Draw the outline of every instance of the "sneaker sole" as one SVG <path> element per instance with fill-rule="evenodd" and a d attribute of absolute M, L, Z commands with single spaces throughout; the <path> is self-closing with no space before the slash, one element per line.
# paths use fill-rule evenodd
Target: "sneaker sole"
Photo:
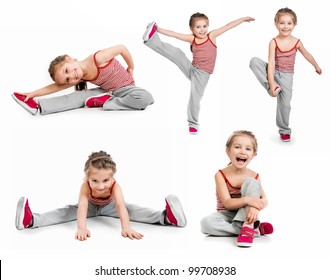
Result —
<path fill-rule="evenodd" d="M 237 242 L 237 246 L 240 247 L 251 247 L 252 245 L 252 243 L 245 243 Z"/>
<path fill-rule="evenodd" d="M 23 197 L 22 196 L 18 202 L 17 206 L 16 215 L 15 224 L 17 229 L 20 230 L 24 229 L 23 223 L 24 215 L 24 206 L 26 203 L 26 201 L 27 199 Z"/>
<path fill-rule="evenodd" d="M 13 93 L 12 95 L 13 99 L 22 107 L 31 114 L 34 115 L 36 115 L 38 111 L 38 109 L 34 109 L 30 107 L 24 102 L 16 98 L 16 97 Z"/>
<path fill-rule="evenodd" d="M 177 221 L 177 226 L 180 227 L 185 227 L 187 223 L 185 215 L 182 208 L 181 204 L 179 200 L 176 196 L 172 195 L 168 195 L 165 199 L 166 199 L 166 201 L 170 207 L 173 214 Z"/>
<path fill-rule="evenodd" d="M 154 20 L 146 30 L 143 35 L 143 38 L 144 42 L 148 41 L 149 39 L 149 34 L 153 27 L 155 23 L 155 22 Z"/>

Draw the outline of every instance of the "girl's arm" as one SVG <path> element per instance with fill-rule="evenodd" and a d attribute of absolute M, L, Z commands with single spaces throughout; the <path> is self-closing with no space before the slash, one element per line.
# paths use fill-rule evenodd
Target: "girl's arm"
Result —
<path fill-rule="evenodd" d="M 78 240 L 83 241 L 90 237 L 90 233 L 88 229 L 87 228 L 87 219 L 88 201 L 88 197 L 89 191 L 88 182 L 84 182 L 81 187 L 79 198 L 77 214 L 77 222 L 78 228 L 75 237 Z"/>
<path fill-rule="evenodd" d="M 96 54 L 96 61 L 99 66 L 103 66 L 105 65 L 112 59 L 118 55 L 122 56 L 127 65 L 127 71 L 131 73 L 131 75 L 134 69 L 134 65 L 132 57 L 126 46 L 122 45 L 117 45 L 100 51 Z"/>
<path fill-rule="evenodd" d="M 131 229 L 130 225 L 128 212 L 126 206 L 123 195 L 122 190 L 118 183 L 117 182 L 113 188 L 113 194 L 116 206 L 116 209 L 121 223 L 122 231 L 122 235 L 123 237 L 127 237 L 131 239 L 140 239 L 144 236 L 143 235 Z"/>
<path fill-rule="evenodd" d="M 212 40 L 219 36 L 225 32 L 239 25 L 244 22 L 248 22 L 256 20 L 255 19 L 251 17 L 247 16 L 248 17 L 243 17 L 233 21 L 220 28 L 214 30 L 210 32 L 210 36 L 211 40 Z"/>
<path fill-rule="evenodd" d="M 193 42 L 194 36 L 191 34 L 185 34 L 179 33 L 169 30 L 161 28 L 157 26 L 157 31 L 161 34 L 178 39 L 182 41 L 189 42 L 191 44 Z"/>
<path fill-rule="evenodd" d="M 56 83 L 51 83 L 53 84 L 49 84 L 49 85 L 35 91 L 27 93 L 19 93 L 21 94 L 25 96 L 26 96 L 24 102 L 28 101 L 31 98 L 38 97 L 54 93 L 68 88 L 72 86 L 73 85 L 60 85 Z"/>
<path fill-rule="evenodd" d="M 264 204 L 261 198 L 251 197 L 231 198 L 225 181 L 222 176 L 218 171 L 215 176 L 216 185 L 216 189 L 219 196 L 226 209 L 231 210 L 238 209 L 248 205 L 249 206 L 253 207 L 259 210 L 262 209 Z"/>
<path fill-rule="evenodd" d="M 274 93 L 275 87 L 277 86 L 274 79 L 275 75 L 275 51 L 276 45 L 274 40 L 270 40 L 272 41 L 269 43 L 268 62 L 268 66 L 267 71 L 268 79 L 270 90 L 269 90 L 271 95 L 274 97 L 276 97 L 276 95 Z"/>
<path fill-rule="evenodd" d="M 297 47 L 298 49 L 308 62 L 312 64 L 314 66 L 316 73 L 321 74 L 322 74 L 322 71 L 313 57 L 305 48 L 303 45 L 303 44 L 300 40 Z"/>

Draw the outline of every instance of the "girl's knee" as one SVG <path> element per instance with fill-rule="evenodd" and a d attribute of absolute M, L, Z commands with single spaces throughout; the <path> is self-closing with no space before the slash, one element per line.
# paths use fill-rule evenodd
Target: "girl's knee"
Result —
<path fill-rule="evenodd" d="M 208 234 L 210 231 L 210 227 L 211 229 L 210 224 L 211 226 L 210 218 L 211 217 L 207 216 L 203 218 L 200 223 L 201 228 L 201 232 L 205 234 Z"/>
<path fill-rule="evenodd" d="M 258 181 L 254 178 L 248 178 L 246 179 L 245 179 L 241 188 L 241 192 L 243 195 L 247 192 L 255 191 L 260 192 L 261 187 Z"/>

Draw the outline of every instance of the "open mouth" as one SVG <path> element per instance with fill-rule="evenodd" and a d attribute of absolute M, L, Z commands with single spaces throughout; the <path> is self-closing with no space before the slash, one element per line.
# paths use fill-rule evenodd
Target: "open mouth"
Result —
<path fill-rule="evenodd" d="M 247 159 L 245 158 L 238 157 L 236 158 L 237 162 L 246 162 Z"/>

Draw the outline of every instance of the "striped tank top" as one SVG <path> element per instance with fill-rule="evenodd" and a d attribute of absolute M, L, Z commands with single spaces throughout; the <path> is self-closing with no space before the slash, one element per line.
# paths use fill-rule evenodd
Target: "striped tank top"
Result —
<path fill-rule="evenodd" d="M 115 187 L 116 182 L 115 179 L 109 190 L 109 196 L 105 198 L 97 198 L 92 195 L 92 190 L 90 187 L 90 191 L 89 195 L 88 200 L 94 204 L 99 206 L 103 206 L 108 204 L 112 202 L 113 200 L 113 196 L 112 192 L 114 185 Z"/>
<path fill-rule="evenodd" d="M 211 40 L 208 33 L 208 38 L 205 42 L 198 44 L 196 42 L 196 38 L 193 39 L 192 45 L 193 59 L 192 64 L 196 67 L 205 71 L 211 74 L 213 73 L 215 66 L 216 59 L 217 55 L 217 47 Z"/>
<path fill-rule="evenodd" d="M 219 171 L 223 177 L 226 183 L 229 193 L 232 199 L 233 198 L 240 198 L 241 196 L 241 194 L 240 187 L 233 187 L 231 183 L 229 181 L 225 175 L 222 170 L 219 170 Z M 223 204 L 218 193 L 216 193 L 217 203 L 217 208 L 216 206 L 217 211 L 224 210 L 226 209 Z M 255 177 L 256 181 L 257 180 L 259 176 L 258 172 Z"/>
<path fill-rule="evenodd" d="M 127 86 L 135 86 L 134 80 L 131 74 L 127 72 L 125 68 L 121 65 L 119 61 L 114 58 L 110 60 L 107 64 L 101 67 L 97 66 L 95 55 L 96 57 L 97 51 L 94 55 L 94 63 L 98 70 L 98 74 L 93 80 L 89 80 L 89 82 L 98 86 L 105 90 L 109 91 L 113 91 L 120 88 Z"/>
<path fill-rule="evenodd" d="M 298 44 L 300 40 L 298 39 L 294 46 L 290 50 L 286 51 L 282 51 L 279 47 L 275 38 L 272 40 L 274 40 L 276 45 L 275 52 L 275 69 L 279 71 L 288 72 L 294 72 L 294 67 L 297 50 L 297 44 Z"/>

